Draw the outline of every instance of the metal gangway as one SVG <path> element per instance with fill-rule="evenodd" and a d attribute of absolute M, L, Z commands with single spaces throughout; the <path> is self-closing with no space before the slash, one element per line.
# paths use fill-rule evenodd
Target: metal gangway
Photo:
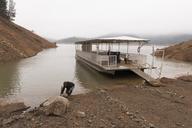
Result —
<path fill-rule="evenodd" d="M 149 75 L 139 69 L 135 69 L 137 68 L 133 69 L 130 69 L 130 70 L 142 78 L 151 85 L 154 86 L 160 86 L 160 81 L 156 79 L 155 79 Z"/>

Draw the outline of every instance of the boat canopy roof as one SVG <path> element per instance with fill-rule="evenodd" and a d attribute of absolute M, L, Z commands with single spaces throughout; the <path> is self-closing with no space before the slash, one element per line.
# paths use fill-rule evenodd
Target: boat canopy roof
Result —
<path fill-rule="evenodd" d="M 151 40 L 139 38 L 127 36 L 117 36 L 119 37 L 114 37 L 100 38 L 90 39 L 83 41 L 76 42 L 76 44 L 82 44 L 87 43 L 85 44 L 89 43 L 91 44 L 94 43 L 137 43 L 142 42 L 147 43 Z"/>

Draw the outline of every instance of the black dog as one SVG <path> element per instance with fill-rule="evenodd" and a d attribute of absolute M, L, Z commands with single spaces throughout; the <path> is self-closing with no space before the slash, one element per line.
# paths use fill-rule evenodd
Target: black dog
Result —
<path fill-rule="evenodd" d="M 61 86 L 61 91 L 60 95 L 63 95 L 64 93 L 64 92 L 69 96 L 70 96 L 75 86 L 75 84 L 71 82 L 66 81 L 65 83 L 64 81 L 62 88 Z M 66 88 L 66 93 L 65 91 Z"/>

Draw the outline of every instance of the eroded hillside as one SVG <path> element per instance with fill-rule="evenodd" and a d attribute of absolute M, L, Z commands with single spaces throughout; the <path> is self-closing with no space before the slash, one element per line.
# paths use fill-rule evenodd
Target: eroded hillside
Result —
<path fill-rule="evenodd" d="M 51 48 L 56 47 L 56 45 L 49 42 L 41 37 L 26 29 L 20 26 L 1 18 L 0 19 L 0 62 L 4 62 L 17 59 L 22 58 L 30 57 L 35 55 L 39 52 L 46 48 Z"/>
<path fill-rule="evenodd" d="M 180 61 L 192 62 L 192 40 L 184 42 L 165 48 L 164 47 L 165 53 L 165 58 L 169 59 L 182 60 Z M 161 56 L 162 54 L 162 52 L 158 52 L 158 51 L 154 54 L 157 56 Z"/>

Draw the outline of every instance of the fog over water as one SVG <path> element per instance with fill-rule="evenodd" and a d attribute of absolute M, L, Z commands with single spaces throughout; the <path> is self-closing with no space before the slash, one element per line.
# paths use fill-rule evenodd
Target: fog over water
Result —
<path fill-rule="evenodd" d="M 109 33 L 129 33 L 133 34 L 137 33 L 150 34 L 163 34 L 192 33 L 192 10 L 191 8 L 192 4 L 192 0 L 53 0 L 15 0 L 16 4 L 17 14 L 16 20 L 15 22 L 45 37 L 57 39 L 73 36 L 89 37 L 93 37 L 98 36 Z"/>

